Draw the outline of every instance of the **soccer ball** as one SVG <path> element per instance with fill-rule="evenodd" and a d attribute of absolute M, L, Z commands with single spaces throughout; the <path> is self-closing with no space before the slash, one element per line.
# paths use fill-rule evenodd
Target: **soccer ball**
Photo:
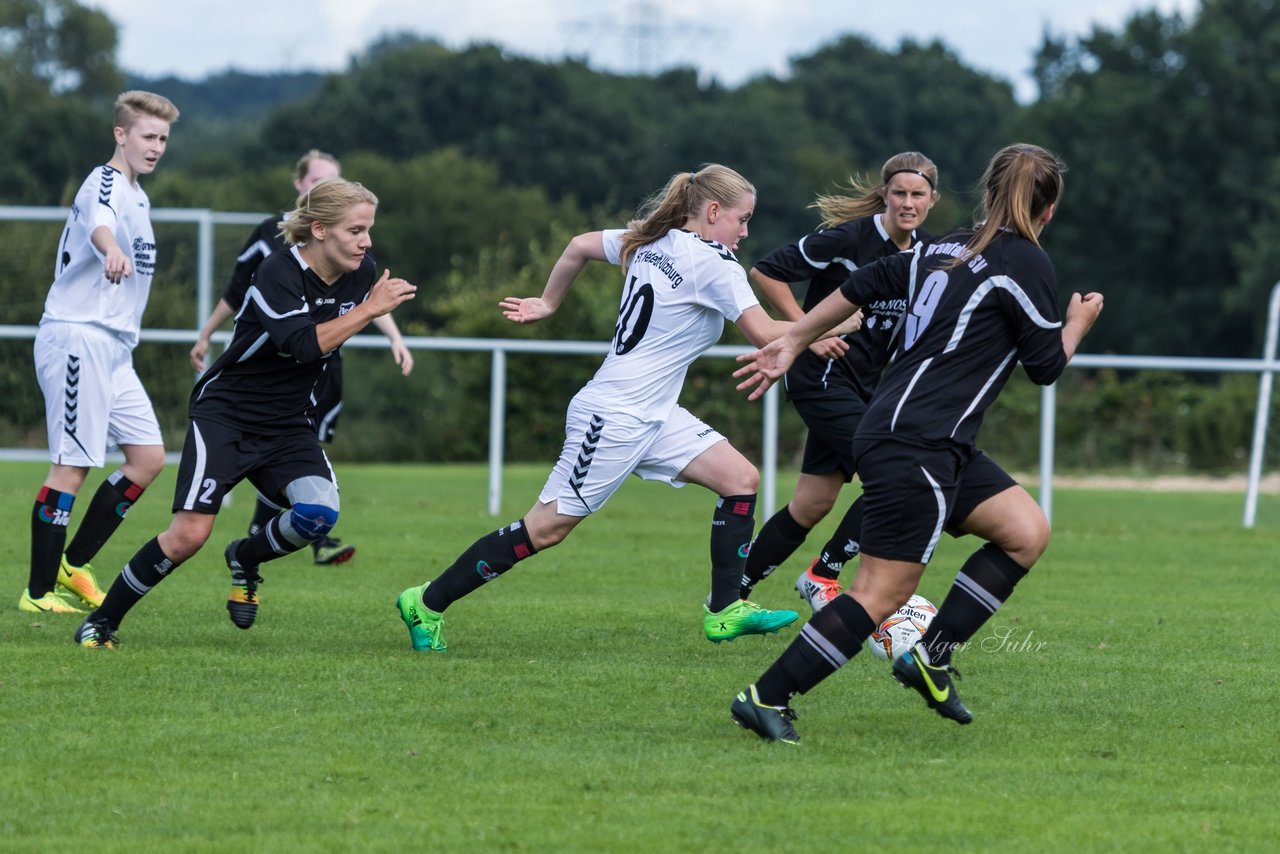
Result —
<path fill-rule="evenodd" d="M 873 653 L 880 659 L 896 659 L 909 650 L 921 637 L 937 614 L 937 608 L 922 596 L 912 595 L 907 603 L 883 621 L 867 640 L 868 645 Z"/>

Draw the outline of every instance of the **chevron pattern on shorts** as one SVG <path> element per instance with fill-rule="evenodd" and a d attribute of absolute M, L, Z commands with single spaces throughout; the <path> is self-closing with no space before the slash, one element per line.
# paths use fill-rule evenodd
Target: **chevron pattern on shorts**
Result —
<path fill-rule="evenodd" d="M 598 415 L 593 414 L 587 430 L 576 462 L 570 477 L 570 486 L 577 492 L 585 480 L 601 437 L 604 420 Z"/>
<path fill-rule="evenodd" d="M 78 413 L 78 389 L 80 378 L 80 357 L 73 355 L 68 355 L 65 379 L 65 392 L 64 431 L 74 438 L 76 434 Z"/>

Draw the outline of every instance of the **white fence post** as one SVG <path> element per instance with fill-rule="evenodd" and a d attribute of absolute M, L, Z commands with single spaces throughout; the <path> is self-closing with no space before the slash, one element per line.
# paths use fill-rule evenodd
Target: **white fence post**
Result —
<path fill-rule="evenodd" d="M 497 516 L 501 510 L 502 492 L 502 470 L 504 458 L 505 418 L 505 404 L 507 380 L 506 361 L 506 351 L 496 347 L 492 353 L 490 412 L 490 419 L 488 512 L 490 516 Z"/>
<path fill-rule="evenodd" d="M 1041 387 L 1040 474 L 1039 503 L 1048 521 L 1052 522 L 1053 477 L 1055 460 L 1056 388 L 1056 383 Z"/>
<path fill-rule="evenodd" d="M 195 323 L 197 328 L 202 327 L 206 318 L 210 316 L 214 302 L 213 295 L 213 284 L 214 224 L 210 210 L 199 211 L 197 222 L 197 294 Z"/>
<path fill-rule="evenodd" d="M 1273 379 L 1273 371 L 1265 368 L 1261 373 L 1246 491 L 1243 526 L 1250 529 L 1254 527 L 1269 418 Z M 1277 343 L 1277 327 L 1280 322 L 1280 281 L 1273 286 L 1270 296 L 1263 359 L 1268 363 L 1273 363 L 1276 357 Z"/>
<path fill-rule="evenodd" d="M 762 402 L 763 409 L 762 450 L 762 478 L 761 485 L 762 513 L 760 518 L 766 520 L 772 517 L 776 509 L 778 424 L 779 414 L 779 386 L 774 384 L 765 395 Z"/>

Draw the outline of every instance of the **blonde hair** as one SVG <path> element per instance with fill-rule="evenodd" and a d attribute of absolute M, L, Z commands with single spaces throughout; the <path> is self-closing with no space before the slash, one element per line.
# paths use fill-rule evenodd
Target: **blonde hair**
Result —
<path fill-rule="evenodd" d="M 695 172 L 675 173 L 663 188 L 646 200 L 637 213 L 637 217 L 629 222 L 622 240 L 621 259 L 624 267 L 636 249 L 658 239 L 674 228 L 680 228 L 692 217 L 696 216 L 707 202 L 716 201 L 731 208 L 747 195 L 756 193 L 754 186 L 735 170 L 719 164 L 706 164 Z"/>
<path fill-rule="evenodd" d="M 880 171 L 880 182 L 874 185 L 866 178 L 849 177 L 849 193 L 819 195 L 810 207 L 818 210 L 822 218 L 822 226 L 828 228 L 855 219 L 883 212 L 886 208 L 885 194 L 890 178 L 901 172 L 912 172 L 924 178 L 929 184 L 936 200 L 938 175 L 936 165 L 927 157 L 919 152 L 909 151 L 896 154 L 887 160 Z"/>
<path fill-rule="evenodd" d="M 367 203 L 377 206 L 378 198 L 361 184 L 338 178 L 329 178 L 316 183 L 309 191 L 298 196 L 295 209 L 287 214 L 279 224 L 279 233 L 289 245 L 305 244 L 311 239 L 311 224 L 318 223 L 331 227 L 340 223 L 350 210 L 358 204 Z"/>
<path fill-rule="evenodd" d="M 323 160 L 332 163 L 339 172 L 341 171 L 341 165 L 339 161 L 334 155 L 312 148 L 297 161 L 295 168 L 295 180 L 301 182 L 308 174 L 312 161 L 317 160 Z"/>
<path fill-rule="evenodd" d="M 151 116 L 170 123 L 176 122 L 180 114 L 175 105 L 166 97 L 150 92 L 139 90 L 130 90 L 120 94 L 115 101 L 113 126 L 128 130 L 142 116 Z"/>
<path fill-rule="evenodd" d="M 1040 247 L 1035 220 L 1060 198 L 1064 185 L 1063 177 L 1066 167 L 1054 153 L 1035 145 L 1020 143 L 1005 147 L 994 155 L 980 180 L 985 218 L 976 229 L 967 244 L 965 253 L 944 265 L 944 269 L 953 269 L 984 250 L 1002 229 L 1010 229 Z"/>

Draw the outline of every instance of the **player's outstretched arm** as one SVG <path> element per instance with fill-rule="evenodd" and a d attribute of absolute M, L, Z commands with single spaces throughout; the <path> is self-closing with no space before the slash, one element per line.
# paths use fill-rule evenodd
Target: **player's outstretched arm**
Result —
<path fill-rule="evenodd" d="M 742 380 L 737 386 L 738 391 L 749 391 L 748 399 L 755 400 L 762 396 L 770 386 L 785 374 L 800 352 L 851 316 L 859 307 L 849 302 L 838 289 L 832 293 L 786 331 L 756 351 L 738 357 L 737 361 L 746 363 L 732 375 Z M 744 331 L 750 336 L 751 332 L 744 326 Z"/>
<path fill-rule="evenodd" d="M 576 235 L 568 244 L 552 269 L 541 297 L 506 297 L 499 304 L 507 320 L 517 323 L 535 322 L 551 315 L 557 310 L 571 285 L 589 260 L 606 261 L 602 231 L 596 231 Z"/>
<path fill-rule="evenodd" d="M 124 278 L 133 275 L 133 266 L 130 256 L 122 250 L 117 243 L 111 230 L 104 226 L 98 226 L 91 232 L 90 239 L 95 248 L 104 256 L 104 275 L 106 279 L 114 284 L 119 284 Z"/>
<path fill-rule="evenodd" d="M 798 321 L 803 317 L 804 312 L 791 290 L 790 283 L 768 276 L 756 267 L 752 267 L 748 277 L 758 292 L 762 294 L 771 307 L 787 321 Z M 842 357 L 848 351 L 848 343 L 836 336 L 855 330 L 847 329 L 815 342 L 810 348 L 814 353 L 822 358 L 833 359 Z"/>
<path fill-rule="evenodd" d="M 375 318 L 372 322 L 389 340 L 390 348 L 394 361 L 400 368 L 403 376 L 408 376 L 412 371 L 414 364 L 412 352 L 405 344 L 399 329 L 391 314 L 387 314 Z"/>

